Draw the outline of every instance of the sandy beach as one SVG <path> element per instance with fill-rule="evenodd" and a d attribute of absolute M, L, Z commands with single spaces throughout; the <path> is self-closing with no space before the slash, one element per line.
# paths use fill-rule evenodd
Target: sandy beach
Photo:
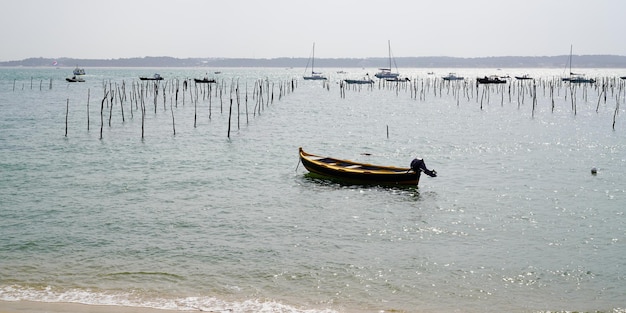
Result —
<path fill-rule="evenodd" d="M 107 312 L 122 313 L 156 313 L 179 312 L 179 311 L 146 308 L 118 306 L 98 305 L 91 305 L 71 303 L 54 303 L 42 302 L 20 301 L 0 301 L 0 313 L 41 313 L 70 312 L 93 313 L 103 313 Z"/>

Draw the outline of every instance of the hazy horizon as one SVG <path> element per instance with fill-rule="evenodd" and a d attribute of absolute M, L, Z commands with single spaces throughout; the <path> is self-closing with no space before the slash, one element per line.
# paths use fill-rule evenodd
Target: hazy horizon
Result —
<path fill-rule="evenodd" d="M 569 54 L 571 46 L 575 55 L 626 55 L 626 43 L 621 38 L 621 14 L 626 11 L 626 2 L 617 0 L 601 0 L 592 2 L 576 0 L 566 2 L 531 0 L 520 2 L 477 0 L 468 1 L 454 0 L 433 3 L 425 1 L 398 0 L 390 3 L 360 0 L 300 2 L 283 0 L 254 1 L 234 0 L 223 2 L 188 0 L 175 1 L 157 0 L 109 1 L 105 3 L 74 0 L 24 0 L 5 3 L 0 14 L 0 33 L 4 42 L 0 55 L 0 62 L 37 58 L 114 59 L 168 56 L 175 58 L 242 58 L 261 59 L 310 57 L 315 42 L 315 58 L 375 58 L 388 56 L 388 41 L 394 57 L 447 57 L 466 58 L 512 56 L 557 56 Z"/>
<path fill-rule="evenodd" d="M 165 55 L 160 56 L 140 56 L 116 58 L 78 58 L 63 56 L 57 57 L 41 56 L 12 60 L 0 60 L 0 63 L 5 62 L 16 62 L 32 59 L 38 59 L 61 60 L 65 59 L 74 60 L 110 61 L 119 60 L 125 60 L 151 58 L 171 58 L 179 60 L 191 59 L 222 60 L 235 60 L 239 59 L 250 60 L 267 60 L 290 59 L 307 59 L 310 57 L 304 56 L 298 56 L 290 57 L 282 56 L 262 58 L 232 57 L 176 57 Z M 551 58 L 560 57 L 567 58 L 569 54 L 560 54 L 556 55 L 534 56 L 513 55 L 493 56 L 458 57 L 448 56 L 412 56 L 394 57 L 395 59 L 428 58 L 436 59 L 439 58 L 443 59 L 447 58 L 454 59 L 478 59 L 501 58 L 518 58 L 522 59 L 527 58 Z M 319 57 L 315 56 L 316 62 L 320 60 L 364 60 L 386 58 L 386 56 L 345 57 Z M 573 57 L 602 57 L 606 56 L 613 57 L 626 57 L 626 54 L 622 55 L 608 54 L 593 54 L 587 55 L 577 54 L 573 54 Z"/>

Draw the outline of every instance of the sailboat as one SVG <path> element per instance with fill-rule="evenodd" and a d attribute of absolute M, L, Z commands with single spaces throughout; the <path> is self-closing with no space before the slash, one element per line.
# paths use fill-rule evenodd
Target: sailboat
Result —
<path fill-rule="evenodd" d="M 572 46 L 570 47 L 569 66 L 569 76 L 567 77 L 563 77 L 562 80 L 567 82 L 574 83 L 595 83 L 595 80 L 591 78 L 587 78 L 582 74 L 573 73 L 572 70 Z"/>
<path fill-rule="evenodd" d="M 391 52 L 390 41 L 388 41 L 389 59 L 389 67 L 387 68 L 379 68 L 379 72 L 375 74 L 375 77 L 383 79 L 387 79 L 396 80 L 399 78 L 399 74 L 397 71 L 397 64 L 396 67 L 396 73 L 392 72 L 392 66 L 391 68 L 392 62 L 392 56 Z M 394 63 L 395 65 L 395 61 L 394 59 Z"/>
<path fill-rule="evenodd" d="M 328 79 L 324 76 L 323 76 L 321 72 L 315 72 L 314 69 L 314 57 L 315 47 L 315 43 L 313 43 L 312 55 L 311 62 L 311 74 L 310 76 L 306 76 L 306 71 L 308 68 L 308 64 L 307 62 L 307 66 L 305 69 L 305 74 L 303 78 L 306 80 L 326 80 Z"/>

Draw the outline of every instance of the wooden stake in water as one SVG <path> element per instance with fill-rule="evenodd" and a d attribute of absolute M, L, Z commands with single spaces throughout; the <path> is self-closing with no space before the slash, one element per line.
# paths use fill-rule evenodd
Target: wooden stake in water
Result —
<path fill-rule="evenodd" d="M 230 99 L 230 107 L 229 111 L 228 126 L 228 130 L 227 137 L 230 138 L 231 123 L 232 107 L 232 99 Z"/>
<path fill-rule="evenodd" d="M 197 122 L 197 98 L 194 102 L 194 128 L 196 128 Z"/>
<path fill-rule="evenodd" d="M 613 117 L 612 129 L 615 130 L 615 128 L 616 118 L 619 111 L 619 99 L 617 99 L 616 104 L 616 106 Z"/>
<path fill-rule="evenodd" d="M 110 103 L 109 110 L 109 116 L 108 123 L 109 127 L 111 127 L 111 123 L 112 115 L 113 104 L 115 97 L 114 98 L 115 94 L 114 89 L 110 89 L 111 91 Z"/>
<path fill-rule="evenodd" d="M 69 105 L 69 99 L 67 99 L 66 106 L 66 111 L 65 128 L 65 137 L 67 137 L 68 129 L 68 121 Z"/>
<path fill-rule="evenodd" d="M 171 101 L 170 103 L 170 107 L 172 118 L 172 123 L 173 131 L 174 137 L 176 133 L 175 128 L 175 122 L 173 110 Z"/>
<path fill-rule="evenodd" d="M 122 93 L 119 86 L 116 84 L 118 98 L 120 102 L 120 106 L 122 119 L 122 122 L 125 122 L 124 110 L 123 103 Z"/>
<path fill-rule="evenodd" d="M 141 135 L 142 141 L 144 138 L 144 129 L 145 119 L 146 109 L 145 104 L 142 100 L 141 106 L 142 118 Z"/>
<path fill-rule="evenodd" d="M 100 135 L 100 139 L 104 138 L 103 137 L 102 135 L 103 133 L 103 116 L 104 104 L 107 99 L 108 95 L 108 91 L 106 91 L 101 103 L 101 122 Z"/>
<path fill-rule="evenodd" d="M 87 129 L 89 132 L 90 128 L 90 124 L 89 107 L 90 91 L 90 89 L 88 89 L 88 93 L 87 110 Z"/>

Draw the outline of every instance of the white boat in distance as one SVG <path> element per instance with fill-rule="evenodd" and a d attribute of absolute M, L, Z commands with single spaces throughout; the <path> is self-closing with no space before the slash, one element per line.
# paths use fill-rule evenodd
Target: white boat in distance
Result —
<path fill-rule="evenodd" d="M 73 74 L 76 75 L 85 75 L 85 70 L 83 68 L 79 68 L 78 66 L 73 70 Z"/>
<path fill-rule="evenodd" d="M 328 79 L 324 76 L 323 76 L 321 72 L 315 72 L 314 69 L 314 59 L 315 47 L 315 43 L 313 43 L 312 55 L 311 60 L 311 74 L 310 76 L 306 76 L 306 72 L 308 68 L 308 64 L 307 62 L 307 66 L 305 69 L 305 75 L 302 77 L 306 80 L 326 80 Z"/>
<path fill-rule="evenodd" d="M 392 55 L 390 45 L 390 41 L 388 41 L 389 61 L 389 67 L 387 68 L 379 68 L 379 72 L 374 75 L 376 77 L 382 79 L 397 79 L 400 75 L 397 70 L 397 64 L 396 67 L 396 72 L 392 72 Z M 395 65 L 395 61 L 394 59 L 394 63 Z"/>
<path fill-rule="evenodd" d="M 447 81 L 464 80 L 464 77 L 456 76 L 456 74 L 454 73 L 449 73 L 448 75 L 443 77 L 443 80 Z"/>
<path fill-rule="evenodd" d="M 373 84 L 374 82 L 369 76 L 369 74 L 367 74 L 361 79 L 344 79 L 344 83 L 345 82 L 348 84 Z"/>
<path fill-rule="evenodd" d="M 573 46 L 570 47 L 569 64 L 569 77 L 564 77 L 563 76 L 562 81 L 566 82 L 575 83 L 595 83 L 595 79 L 591 78 L 586 78 L 584 74 L 574 73 L 572 71 L 572 54 Z"/>

